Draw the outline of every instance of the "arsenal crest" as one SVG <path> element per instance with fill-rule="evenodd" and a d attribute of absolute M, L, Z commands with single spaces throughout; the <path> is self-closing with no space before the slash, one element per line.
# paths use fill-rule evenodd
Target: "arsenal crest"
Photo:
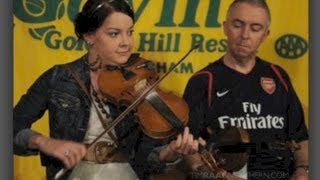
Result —
<path fill-rule="evenodd" d="M 275 81 L 271 78 L 263 77 L 261 77 L 260 81 L 261 87 L 262 87 L 264 91 L 271 95 L 274 91 L 275 91 L 276 87 Z"/>

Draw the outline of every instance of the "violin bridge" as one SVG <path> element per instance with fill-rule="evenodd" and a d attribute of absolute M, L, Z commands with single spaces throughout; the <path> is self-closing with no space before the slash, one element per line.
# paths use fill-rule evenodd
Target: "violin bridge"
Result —
<path fill-rule="evenodd" d="M 147 84 L 147 80 L 145 79 L 143 79 L 139 81 L 135 84 L 134 88 L 135 92 L 138 92 L 146 88 Z"/>

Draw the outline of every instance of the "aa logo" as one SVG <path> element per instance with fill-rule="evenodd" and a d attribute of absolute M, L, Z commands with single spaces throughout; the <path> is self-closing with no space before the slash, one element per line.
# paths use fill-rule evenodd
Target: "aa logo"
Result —
<path fill-rule="evenodd" d="M 279 56 L 289 59 L 296 59 L 302 56 L 307 52 L 308 46 L 307 42 L 302 37 L 292 34 L 287 34 L 282 36 L 276 41 L 275 46 L 275 50 Z"/>

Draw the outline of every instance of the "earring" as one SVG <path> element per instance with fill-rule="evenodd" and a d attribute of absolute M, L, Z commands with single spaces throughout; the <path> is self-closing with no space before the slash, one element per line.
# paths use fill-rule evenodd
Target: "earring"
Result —
<path fill-rule="evenodd" d="M 88 65 L 90 70 L 93 71 L 95 71 L 101 68 L 102 64 L 101 60 L 99 55 L 98 55 L 95 61 L 91 62 L 92 63 L 87 62 L 87 66 Z"/>
<path fill-rule="evenodd" d="M 93 44 L 93 43 L 89 41 L 85 42 L 90 46 L 94 45 Z"/>

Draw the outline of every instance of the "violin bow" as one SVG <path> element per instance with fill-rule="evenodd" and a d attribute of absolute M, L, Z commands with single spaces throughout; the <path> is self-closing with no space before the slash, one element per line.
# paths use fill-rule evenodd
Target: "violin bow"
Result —
<path fill-rule="evenodd" d="M 182 62 L 191 52 L 199 47 L 199 45 L 197 44 L 188 51 L 172 68 L 170 68 L 168 72 L 167 72 L 154 83 L 146 90 L 129 106 L 114 120 L 110 123 L 108 127 L 98 136 L 97 136 L 95 140 L 88 145 L 87 148 L 91 147 L 94 143 L 95 143 L 103 136 L 107 133 L 109 132 L 119 123 L 141 102 L 142 102 L 149 93 L 165 78 L 179 65 L 182 63 Z M 57 172 L 54 178 L 56 180 L 60 179 L 67 171 L 68 170 L 64 168 Z"/>

